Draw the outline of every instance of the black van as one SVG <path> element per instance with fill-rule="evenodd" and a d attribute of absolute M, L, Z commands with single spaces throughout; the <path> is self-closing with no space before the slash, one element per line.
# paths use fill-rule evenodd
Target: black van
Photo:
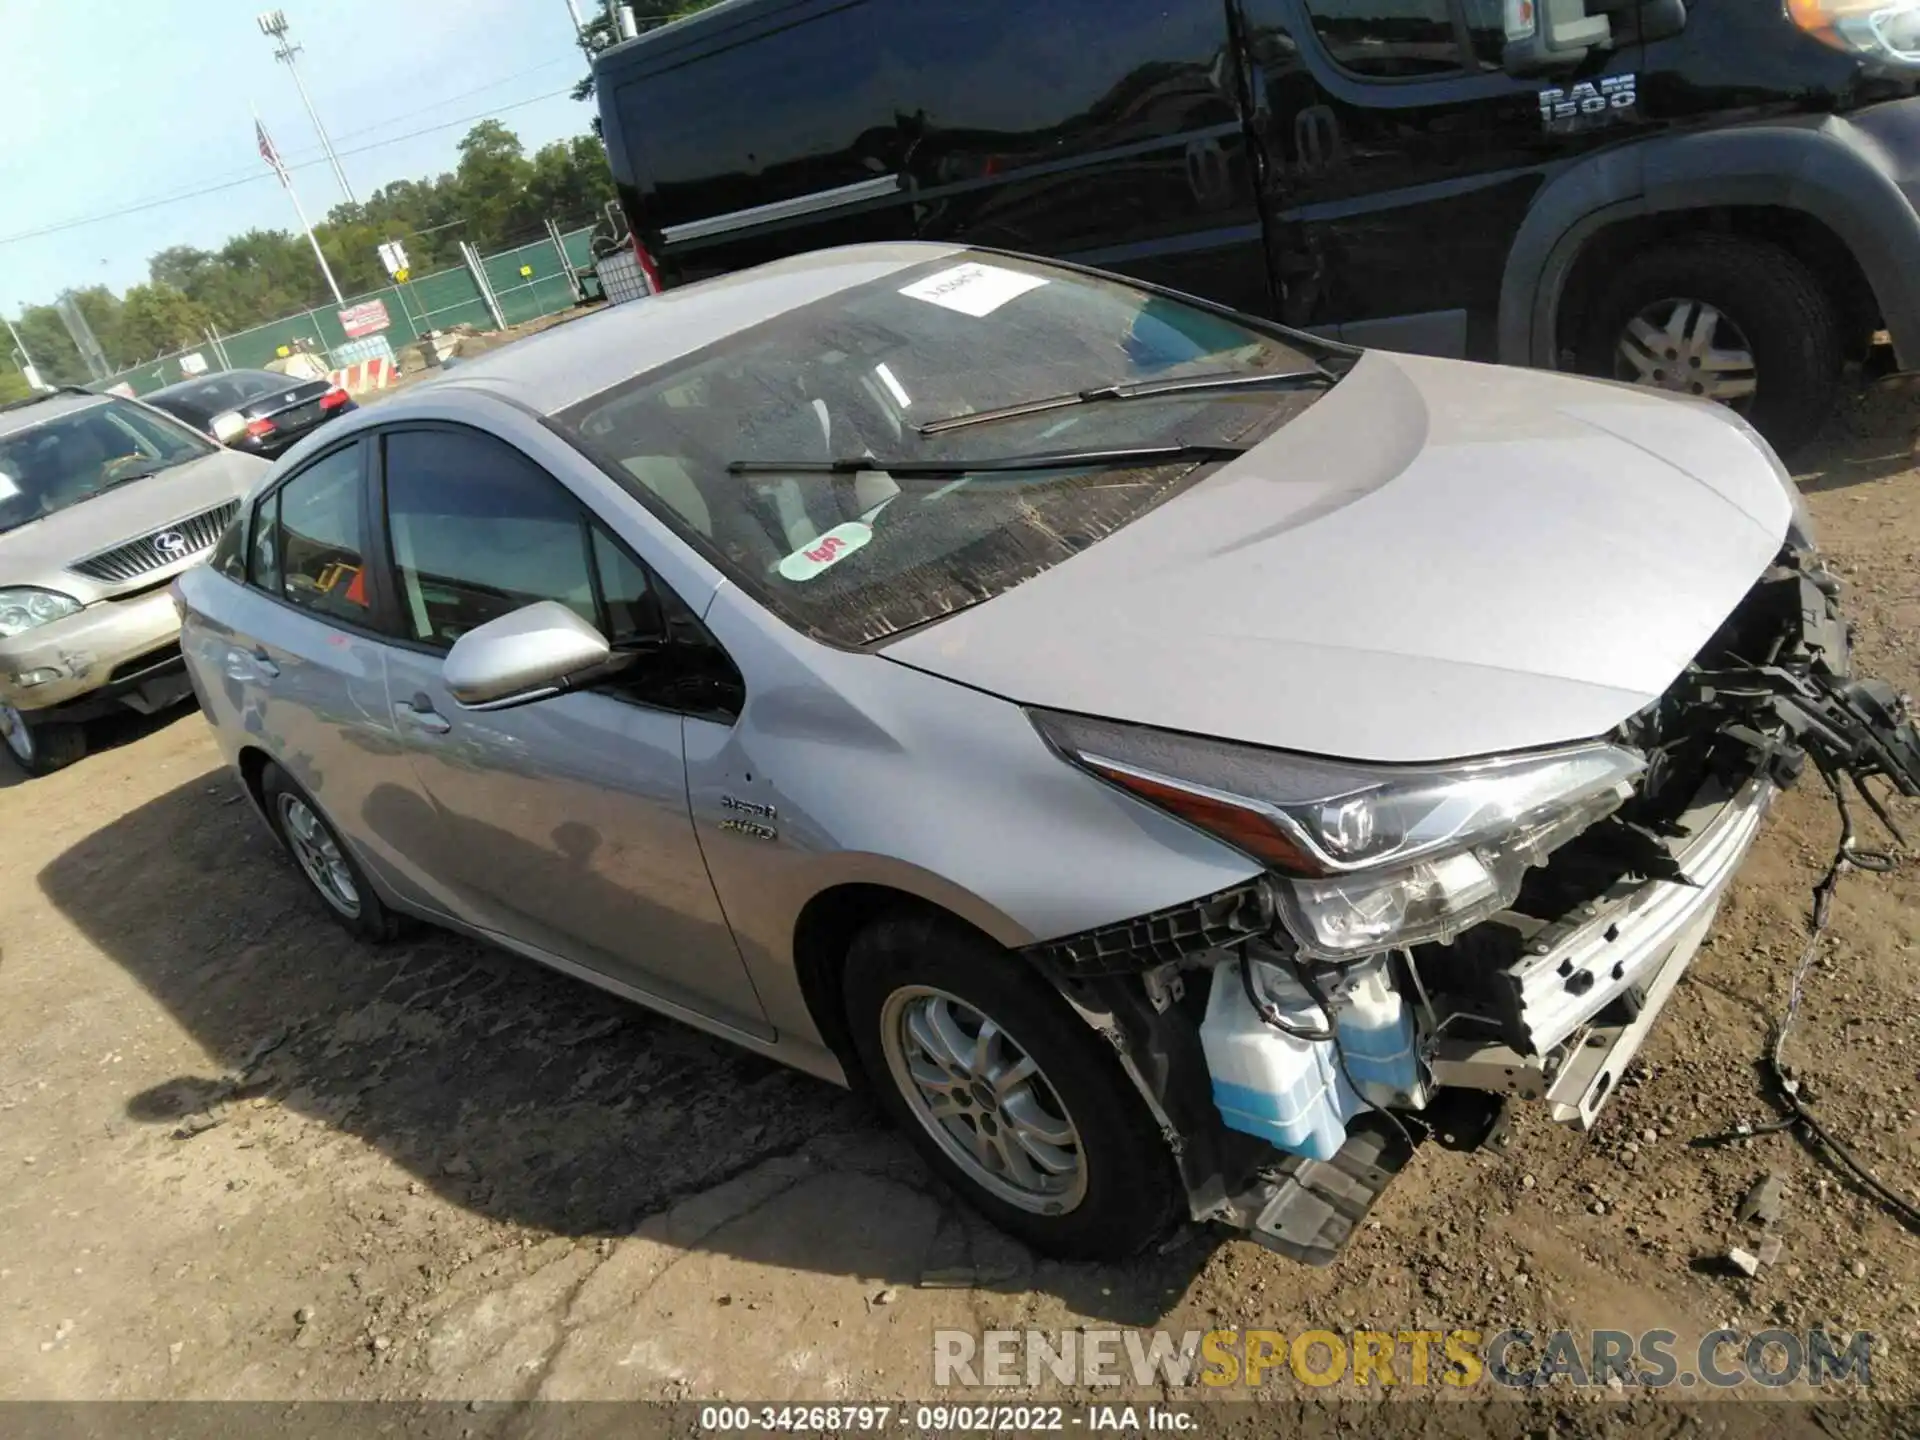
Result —
<path fill-rule="evenodd" d="M 1920 369 L 1920 0 L 1160 0 L 731 0 L 609 50 L 595 65 L 604 137 L 643 266 L 667 286 L 820 246 L 893 237 L 961 241 L 1097 265 L 1360 344 L 1578 370 L 1728 400 L 1785 448 L 1818 426 L 1849 357 Z"/>

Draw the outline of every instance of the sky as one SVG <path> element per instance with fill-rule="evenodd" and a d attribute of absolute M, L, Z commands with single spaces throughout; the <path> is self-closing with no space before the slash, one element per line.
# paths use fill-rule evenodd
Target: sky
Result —
<path fill-rule="evenodd" d="M 301 77 L 359 198 L 393 180 L 436 175 L 455 166 L 457 142 L 476 119 L 496 115 L 532 149 L 589 129 L 594 105 L 571 101 L 566 92 L 586 73 L 565 0 L 89 0 L 0 0 L 0 313 L 17 316 L 23 304 L 49 301 L 62 290 L 103 283 L 118 292 L 147 279 L 147 257 L 174 244 L 211 248 L 250 228 L 295 229 L 295 210 L 256 149 L 251 107 L 256 107 L 291 174 L 298 199 L 315 222 L 342 199 L 292 79 L 254 18 L 275 3 L 285 12 Z M 171 199 L 218 185 L 214 193 Z"/>

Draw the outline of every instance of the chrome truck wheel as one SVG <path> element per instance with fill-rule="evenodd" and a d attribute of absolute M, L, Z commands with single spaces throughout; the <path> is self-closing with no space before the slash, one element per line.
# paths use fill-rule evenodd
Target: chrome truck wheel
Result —
<path fill-rule="evenodd" d="M 1757 388 L 1757 368 L 1751 344 L 1738 324 L 1706 301 L 1668 297 L 1645 307 L 1629 320 L 1616 342 L 1616 377 L 1668 391 L 1714 399 L 1744 413 Z"/>

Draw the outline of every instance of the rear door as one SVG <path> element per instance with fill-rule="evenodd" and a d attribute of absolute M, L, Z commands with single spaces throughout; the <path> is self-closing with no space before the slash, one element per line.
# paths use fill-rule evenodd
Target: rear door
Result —
<path fill-rule="evenodd" d="M 911 76 L 912 89 L 902 106 L 914 128 L 907 166 L 918 204 L 919 236 L 1010 249 L 1093 264 L 1260 313 L 1269 303 L 1257 198 L 1240 101 L 1241 78 L 1220 0 L 968 0 L 957 4 L 888 6 L 911 21 L 898 36 L 896 69 Z"/>
<path fill-rule="evenodd" d="M 890 47 L 879 33 L 902 7 L 889 0 L 800 0 L 718 10 L 635 47 L 629 63 L 607 62 L 596 70 L 609 158 L 629 220 L 670 284 L 684 283 L 816 248 L 864 241 L 913 238 L 915 220 L 904 169 L 908 131 L 895 107 L 903 87 L 889 68 Z"/>
<path fill-rule="evenodd" d="M 1535 194 L 1553 173 L 1589 151 L 1627 136 L 1642 123 L 1637 93 L 1639 46 L 1631 6 L 1614 15 L 1615 44 L 1564 75 L 1515 78 L 1502 69 L 1505 38 L 1501 0 L 1232 0 L 1244 17 L 1254 79 L 1253 128 L 1267 158 L 1273 261 L 1282 291 L 1280 318 L 1295 325 L 1332 331 L 1351 342 L 1433 354 L 1493 358 L 1501 279 L 1508 250 Z"/>
<path fill-rule="evenodd" d="M 551 474 L 506 441 L 468 426 L 405 425 L 379 432 L 381 491 L 399 629 L 387 674 L 392 713 L 418 781 L 418 793 L 391 797 L 406 812 L 380 817 L 382 828 L 407 828 L 467 920 L 749 1032 L 769 1033 L 696 842 L 687 794 L 685 727 L 725 728 L 728 720 L 682 702 L 656 656 L 641 660 L 627 681 L 493 713 L 462 709 L 444 687 L 443 658 L 460 634 L 539 599 L 566 603 L 618 644 L 631 637 L 648 588 L 681 628 L 699 626 L 653 574 Z"/>
<path fill-rule="evenodd" d="M 308 792 L 365 865 L 404 898 L 433 909 L 432 895 L 406 851 L 406 837 L 383 833 L 372 822 L 390 792 L 414 786 L 387 707 L 386 649 L 377 595 L 368 583 L 367 445 L 355 439 L 307 462 L 260 497 L 248 519 L 246 552 L 224 561 L 231 584 L 199 587 L 216 596 L 183 632 L 205 704 L 216 711 L 217 730 L 263 749 Z"/>

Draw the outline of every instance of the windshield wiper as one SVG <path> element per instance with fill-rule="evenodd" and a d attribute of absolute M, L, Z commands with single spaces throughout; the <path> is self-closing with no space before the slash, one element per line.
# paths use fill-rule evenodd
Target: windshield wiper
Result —
<path fill-rule="evenodd" d="M 97 495 L 136 481 L 149 478 L 167 468 L 172 468 L 172 462 L 167 462 L 145 469 L 140 469 L 117 475 L 91 493 Z"/>
<path fill-rule="evenodd" d="M 1309 370 L 1264 372 L 1216 372 L 1176 378 L 1115 383 L 935 420 L 915 427 L 920 435 L 929 436 L 978 425 L 1031 416 L 1090 403 L 1271 389 L 1292 390 L 1332 386 L 1340 377 L 1321 365 Z"/>
<path fill-rule="evenodd" d="M 732 474 L 853 474 L 863 472 L 882 472 L 895 477 L 950 479 L 974 474 L 1080 468 L 1119 468 L 1127 466 L 1230 459 L 1245 453 L 1247 447 L 1229 444 L 1176 443 L 1156 446 L 1072 451 L 970 460 L 927 460 L 893 459 L 864 455 L 822 460 L 784 460 L 747 459 L 730 461 L 725 468 Z"/>

